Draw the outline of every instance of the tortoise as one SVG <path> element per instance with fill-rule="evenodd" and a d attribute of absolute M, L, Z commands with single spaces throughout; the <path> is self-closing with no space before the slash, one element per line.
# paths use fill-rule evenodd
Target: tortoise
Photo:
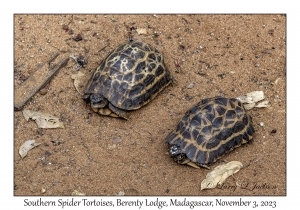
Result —
<path fill-rule="evenodd" d="M 254 130 L 251 116 L 247 114 L 245 109 L 240 101 L 234 98 L 215 97 L 204 99 L 187 111 L 178 124 L 176 130 L 174 130 L 164 139 L 169 146 L 169 154 L 178 164 L 186 164 L 196 168 L 202 167 L 207 168 L 219 159 L 225 154 L 246 143 L 251 143 L 253 139 Z"/>
<path fill-rule="evenodd" d="M 110 53 L 107 56 L 100 64 L 90 78 L 85 88 L 83 99 L 90 103 L 94 112 L 97 112 L 102 115 L 107 115 L 113 117 L 119 117 L 127 120 L 129 116 L 129 111 L 138 109 L 148 103 L 171 82 L 171 77 L 170 72 L 164 63 L 164 57 L 159 51 L 150 45 L 144 42 L 132 40 L 119 46 Z"/>

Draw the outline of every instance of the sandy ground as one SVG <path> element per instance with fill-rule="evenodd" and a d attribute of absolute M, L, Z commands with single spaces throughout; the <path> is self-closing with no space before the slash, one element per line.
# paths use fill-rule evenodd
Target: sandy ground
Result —
<path fill-rule="evenodd" d="M 14 195 L 71 195 L 74 190 L 90 195 L 115 195 L 121 193 L 129 195 L 286 195 L 286 15 L 127 15 L 101 15 L 14 15 L 14 88 L 18 88 L 24 81 L 50 59 L 53 53 L 79 55 L 88 52 L 89 56 L 87 66 L 78 70 L 86 75 L 85 83 L 94 70 L 111 50 L 128 40 L 128 32 L 132 31 L 133 38 L 149 43 L 164 55 L 166 64 L 174 77 L 175 83 L 167 88 L 146 106 L 132 113 L 129 121 L 97 115 L 92 112 L 75 88 L 70 75 L 76 73 L 74 59 L 68 62 L 42 91 L 38 92 L 23 108 L 49 113 L 60 118 L 64 125 L 65 129 L 40 129 L 34 121 L 26 121 L 21 111 L 14 111 Z M 256 132 L 254 143 L 236 149 L 211 166 L 211 169 L 227 161 L 237 160 L 248 166 L 226 180 L 223 185 L 211 190 L 200 190 L 200 184 L 210 170 L 194 168 L 177 164 L 168 155 L 168 147 L 164 142 L 165 137 L 178 123 L 185 111 L 202 99 L 215 96 L 236 97 L 256 90 L 262 90 L 270 104 L 269 108 L 250 110 Z M 30 138 L 42 144 L 32 150 L 22 160 L 18 152 L 22 143 Z M 81 34 L 83 40 L 76 42 L 73 38 Z M 147 34 L 137 34 L 138 29 L 145 29 Z"/>

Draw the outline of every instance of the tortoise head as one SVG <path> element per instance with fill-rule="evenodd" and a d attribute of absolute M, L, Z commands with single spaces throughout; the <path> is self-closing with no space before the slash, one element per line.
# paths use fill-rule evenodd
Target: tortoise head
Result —
<path fill-rule="evenodd" d="M 96 109 L 101 108 L 103 108 L 107 106 L 108 104 L 108 102 L 106 98 L 103 98 L 105 97 L 101 94 L 97 93 L 94 93 L 90 95 L 90 99 L 91 107 Z"/>
<path fill-rule="evenodd" d="M 169 151 L 170 157 L 174 159 L 177 163 L 180 163 L 186 159 L 186 155 L 183 153 L 182 152 L 181 148 L 177 145 L 172 145 L 171 147 L 170 145 Z"/>
<path fill-rule="evenodd" d="M 198 169 L 199 168 L 200 168 L 197 164 L 191 161 L 186 155 L 187 154 L 184 154 L 181 148 L 179 147 L 181 146 L 176 145 L 172 145 L 169 149 L 169 151 L 170 157 L 174 159 L 174 161 L 180 164 L 185 164 Z"/>

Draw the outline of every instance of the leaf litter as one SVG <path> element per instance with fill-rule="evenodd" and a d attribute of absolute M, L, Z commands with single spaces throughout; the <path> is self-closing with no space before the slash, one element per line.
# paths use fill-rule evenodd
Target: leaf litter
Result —
<path fill-rule="evenodd" d="M 58 120 L 60 119 L 56 117 L 47 113 L 40 112 L 36 111 L 28 110 L 23 110 L 23 115 L 27 122 L 29 119 L 30 118 L 36 122 L 39 128 L 64 128 L 64 127 L 63 123 Z"/>
<path fill-rule="evenodd" d="M 78 93 L 79 92 L 82 96 L 83 94 L 83 90 L 84 86 L 83 81 L 84 79 L 83 78 L 85 77 L 85 73 L 84 75 L 83 73 L 79 71 L 77 74 L 72 74 L 71 77 L 74 81 L 74 85 Z"/>
<path fill-rule="evenodd" d="M 35 140 L 28 140 L 24 142 L 19 149 L 19 153 L 22 158 L 22 159 L 26 156 L 29 151 L 35 147 L 40 145 L 42 143 L 36 143 Z"/>
<path fill-rule="evenodd" d="M 144 28 L 140 28 L 136 29 L 136 30 L 139 35 L 142 35 L 147 34 L 147 30 Z"/>
<path fill-rule="evenodd" d="M 204 179 L 201 183 L 201 190 L 206 189 L 210 189 L 215 188 L 218 184 L 220 185 L 230 176 L 238 172 L 243 166 L 243 165 L 241 162 L 237 161 L 232 161 L 225 164 L 217 166 L 214 170 L 210 172 L 206 175 L 206 179 Z"/>
<path fill-rule="evenodd" d="M 268 100 L 260 102 L 261 103 L 255 104 L 258 102 L 264 99 L 265 98 L 264 93 L 263 91 L 255 91 L 248 93 L 245 95 L 237 97 L 237 99 L 241 101 L 243 103 L 246 110 L 249 110 L 255 107 L 257 108 L 261 108 L 268 107 L 269 103 L 269 101 Z"/>
<path fill-rule="evenodd" d="M 85 193 L 77 191 L 79 190 L 74 190 L 71 195 L 74 196 L 84 196 L 87 194 Z"/>

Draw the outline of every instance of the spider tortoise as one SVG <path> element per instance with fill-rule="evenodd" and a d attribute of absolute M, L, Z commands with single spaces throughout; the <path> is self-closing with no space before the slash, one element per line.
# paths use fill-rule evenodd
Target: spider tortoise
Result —
<path fill-rule="evenodd" d="M 146 43 L 138 41 L 130 41 L 127 43 L 122 44 L 112 51 L 101 63 L 97 68 L 89 80 L 85 88 L 83 99 L 91 103 L 91 106 L 94 112 L 98 112 L 102 115 L 108 115 L 112 117 L 120 117 L 128 120 L 129 115 L 128 111 L 135 110 L 140 108 L 148 103 L 171 82 L 171 77 L 170 72 L 164 63 L 164 56 L 156 49 Z"/>
<path fill-rule="evenodd" d="M 186 112 L 178 124 L 176 129 L 171 132 L 166 138 L 165 140 L 169 145 L 169 154 L 177 163 L 189 165 L 196 168 L 202 167 L 209 168 L 209 165 L 213 163 L 223 156 L 226 153 L 243 144 L 252 142 L 253 138 L 254 130 L 251 116 L 247 114 L 245 109 L 240 101 L 234 98 L 215 97 L 213 98 L 208 98 L 203 100 Z"/>

